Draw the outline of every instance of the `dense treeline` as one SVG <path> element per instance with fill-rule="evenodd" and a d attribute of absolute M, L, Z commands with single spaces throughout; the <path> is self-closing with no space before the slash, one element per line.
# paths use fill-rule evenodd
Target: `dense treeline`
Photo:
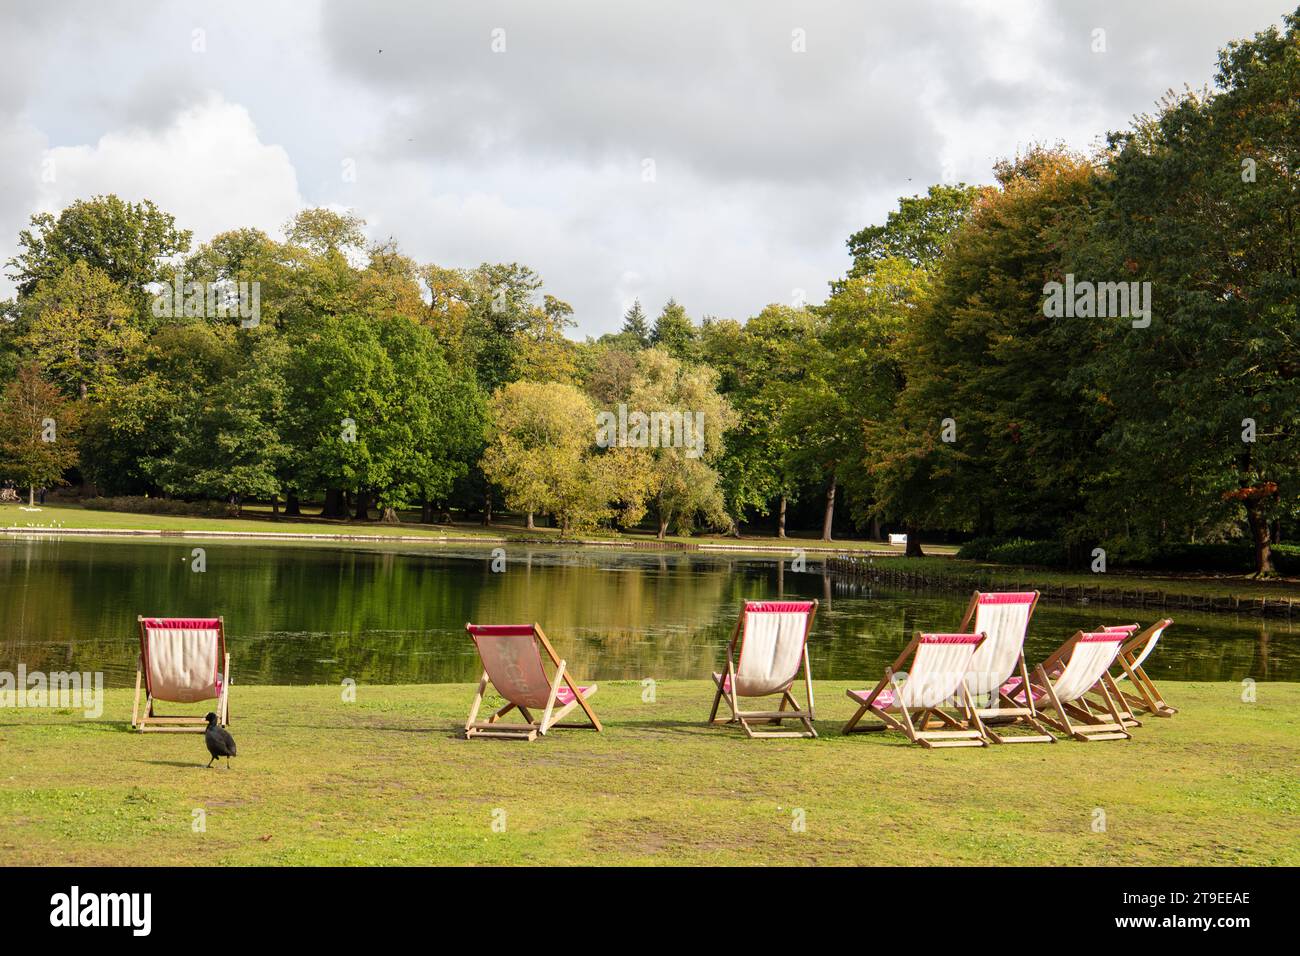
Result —
<path fill-rule="evenodd" d="M 1257 571 L 1270 572 L 1270 547 L 1295 531 L 1300 513 L 1300 356 L 1297 314 L 1300 205 L 1300 11 L 1276 29 L 1223 49 L 1213 90 L 1172 95 L 1091 157 L 1042 146 L 997 166 L 995 186 L 936 185 L 847 240 L 854 263 L 821 306 L 771 305 L 746 321 L 692 318 L 673 300 L 652 320 L 636 302 L 617 333 L 577 343 L 566 336 L 574 311 L 522 264 L 488 264 L 466 271 L 413 262 L 393 243 L 367 244 L 359 218 L 317 208 L 298 214 L 278 242 L 256 230 L 234 230 L 192 250 L 190 235 L 154 205 L 100 196 L 33 219 L 8 267 L 19 291 L 0 323 L 0 471 L 21 487 L 78 479 L 102 494 L 269 500 L 293 515 L 309 500 L 330 516 L 385 517 L 418 505 L 426 522 L 454 508 L 491 518 L 494 506 L 551 519 L 564 530 L 649 523 L 661 535 L 704 527 L 730 532 L 764 518 L 783 536 L 788 510 L 832 536 L 837 520 L 874 536 L 905 529 L 914 551 L 921 533 L 1054 541 L 1078 561 L 1095 560 L 1094 547 L 1136 558 L 1176 543 L 1250 541 Z"/>

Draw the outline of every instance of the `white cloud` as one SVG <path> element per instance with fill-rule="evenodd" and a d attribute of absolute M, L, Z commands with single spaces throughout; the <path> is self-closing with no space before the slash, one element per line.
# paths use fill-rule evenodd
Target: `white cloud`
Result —
<path fill-rule="evenodd" d="M 47 150 L 44 157 L 55 173 L 53 182 L 41 182 L 36 205 L 40 211 L 57 212 L 75 199 L 110 192 L 132 202 L 147 198 L 175 216 L 180 226 L 193 230 L 199 242 L 221 231 L 243 226 L 260 228 L 273 233 L 302 206 L 294 167 L 283 147 L 263 143 L 247 110 L 214 94 L 174 115 L 171 123 L 162 129 L 130 128 L 105 134 L 93 145 L 63 146 Z"/>
<path fill-rule="evenodd" d="M 633 295 L 653 314 L 673 295 L 694 315 L 747 316 L 801 288 L 814 303 L 849 264 L 844 239 L 946 174 L 970 182 L 989 182 L 993 163 L 1035 142 L 1063 141 L 1080 150 L 1154 104 L 1166 88 L 1209 81 L 1218 47 L 1281 20 L 1278 0 L 1124 0 L 1047 4 L 1031 0 L 919 0 L 906 4 L 662 1 L 648 5 L 498 0 L 456 4 L 229 1 L 191 4 L 85 3 L 71 19 L 29 5 L 0 35 L 0 160 L 12 174 L 0 198 L 0 258 L 7 257 L 28 214 L 102 192 L 154 200 L 200 241 L 234 225 L 276 229 L 303 204 L 353 208 L 376 239 L 394 238 L 416 259 L 465 268 L 483 261 L 520 261 L 540 271 L 549 292 L 573 303 L 582 334 L 614 330 Z M 491 29 L 506 28 L 508 53 L 491 53 Z M 39 183 L 41 158 L 54 159 L 56 183 Z M 195 25 L 208 31 L 205 54 L 190 48 Z M 793 28 L 806 31 L 807 53 L 791 50 Z M 1095 28 L 1106 29 L 1106 53 L 1090 50 Z M 655 159 L 657 180 L 643 183 L 641 161 Z M 347 158 L 356 159 L 356 182 L 339 175 Z"/>

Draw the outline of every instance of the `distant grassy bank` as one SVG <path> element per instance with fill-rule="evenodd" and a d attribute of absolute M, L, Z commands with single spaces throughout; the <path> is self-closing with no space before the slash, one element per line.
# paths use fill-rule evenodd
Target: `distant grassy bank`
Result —
<path fill-rule="evenodd" d="M 819 740 L 750 741 L 733 728 L 703 726 L 710 698 L 707 682 L 659 682 L 654 703 L 644 702 L 639 682 L 603 683 L 594 700 L 607 732 L 563 730 L 532 744 L 457 739 L 473 691 L 468 685 L 360 686 L 356 703 L 343 704 L 338 687 L 235 687 L 231 725 L 240 750 L 231 770 L 202 769 L 208 758 L 200 736 L 130 733 L 130 692 L 110 691 L 100 721 L 69 711 L 0 710 L 0 864 L 629 864 L 1030 864 L 1300 865 L 1300 684 L 1259 684 L 1256 703 L 1242 703 L 1240 685 L 1224 683 L 1165 684 L 1166 697 L 1183 710 L 1171 720 L 1150 719 L 1130 740 L 928 752 L 891 736 L 841 737 L 837 730 L 852 710 L 841 683 L 817 683 Z M 201 809 L 207 832 L 192 829 Z"/>
<path fill-rule="evenodd" d="M 1245 575 L 1177 573 L 1114 570 L 1097 574 L 1005 565 L 940 556 L 916 558 L 886 556 L 872 558 L 872 563 L 883 569 L 903 574 L 914 573 L 921 579 L 955 581 L 964 585 L 978 583 L 986 589 L 1021 590 L 1072 589 L 1083 588 L 1086 596 L 1101 588 L 1102 593 L 1115 595 L 1142 590 L 1202 598 L 1236 598 L 1249 601 L 1261 598 L 1283 601 L 1293 599 L 1300 614 L 1300 581 L 1294 578 L 1254 579 Z"/>
<path fill-rule="evenodd" d="M 378 521 L 323 519 L 317 516 L 273 517 L 268 506 L 256 505 L 245 508 L 241 517 L 211 517 L 91 510 L 75 504 L 60 503 L 43 505 L 39 511 L 25 511 L 20 505 L 0 504 L 0 530 L 23 531 L 80 530 L 178 532 L 315 535 L 340 538 L 416 538 L 434 541 L 461 539 L 497 539 L 561 545 L 582 543 L 574 538 L 562 538 L 558 529 L 539 527 L 531 530 L 509 518 L 495 521 L 489 526 L 464 522 L 435 525 L 417 523 L 415 515 L 404 515 L 401 523 L 389 524 Z M 713 535 L 667 536 L 667 543 L 776 551 L 788 554 L 799 548 L 902 553 L 902 547 L 866 540 L 846 540 L 827 543 L 813 537 L 792 536 L 784 539 L 749 534 L 741 537 Z M 657 541 L 652 533 L 604 533 L 583 535 L 581 539 L 613 544 L 652 545 Z M 934 546 L 947 554 L 956 550 L 951 546 Z"/>

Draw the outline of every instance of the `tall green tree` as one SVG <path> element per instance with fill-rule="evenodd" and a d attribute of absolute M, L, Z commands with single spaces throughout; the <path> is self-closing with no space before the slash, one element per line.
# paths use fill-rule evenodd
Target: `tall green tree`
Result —
<path fill-rule="evenodd" d="M 787 506 L 803 485 L 790 465 L 798 438 L 782 425 L 791 403 L 795 401 L 793 385 L 803 375 L 800 364 L 801 346 L 813 332 L 814 318 L 808 310 L 771 304 L 743 325 L 731 320 L 709 322 L 701 328 L 701 358 L 719 373 L 719 390 L 737 412 L 737 423 L 727 434 L 725 450 L 717 465 L 731 514 L 740 522 L 747 509 L 766 516 L 775 505 L 777 513 L 776 536 L 785 538 Z"/>
<path fill-rule="evenodd" d="M 688 360 L 693 359 L 698 332 L 685 310 L 675 299 L 670 298 L 655 321 L 650 336 L 650 345 L 659 349 L 680 360 Z"/>
<path fill-rule="evenodd" d="M 1166 540 L 1230 538 L 1242 527 L 1254 548 L 1257 575 L 1272 574 L 1271 544 L 1281 517 L 1295 518 L 1300 496 L 1300 234 L 1300 10 L 1285 17 L 1285 29 L 1271 28 L 1221 51 L 1214 89 L 1207 96 L 1190 93 L 1168 99 L 1157 115 L 1140 119 L 1130 131 L 1112 137 L 1104 204 L 1094 242 L 1079 258 L 1112 278 L 1152 283 L 1150 324 L 1117 321 L 1106 327 L 1102 350 L 1089 367 L 1089 386 L 1114 415 L 1101 446 L 1114 470 L 1113 481 L 1095 491 L 1091 511 L 1095 529 L 1111 539 L 1150 544 Z"/>
<path fill-rule="evenodd" d="M 31 228 L 22 230 L 18 236 L 19 252 L 7 262 L 8 276 L 16 282 L 20 298 L 32 294 L 40 282 L 54 280 L 78 262 L 102 273 L 131 296 L 142 324 L 150 324 L 146 284 L 165 281 L 169 276 L 168 260 L 189 250 L 191 232 L 176 228 L 174 217 L 157 208 L 150 200 L 131 204 L 112 194 L 73 202 L 57 216 L 44 212 L 31 217 Z"/>
<path fill-rule="evenodd" d="M 16 343 L 39 362 L 69 397 L 86 398 L 91 390 L 111 383 L 126 371 L 144 344 L 144 334 L 140 331 L 132 297 L 103 272 L 79 260 L 53 278 L 41 280 L 21 303 L 21 322 L 23 329 Z"/>
<path fill-rule="evenodd" d="M 642 347 L 648 347 L 651 343 L 651 333 L 650 324 L 638 297 L 625 314 L 621 332 L 630 337 Z"/>
<path fill-rule="evenodd" d="M 1044 284 L 1061 276 L 1061 250 L 1052 242 L 1065 220 L 1086 215 L 1095 199 L 1094 170 L 1088 162 L 1058 151 L 1036 150 L 998 169 L 1000 189 L 988 195 L 950 241 L 929 295 L 909 326 L 902 347 L 905 385 L 889 425 L 873 433 L 873 479 L 884 510 L 911 527 L 946 527 L 1009 535 L 1057 536 L 1082 507 L 1082 483 L 1097 467 L 1092 451 L 1099 430 L 1070 374 L 1088 355 L 1097 318 L 1047 317 L 1044 311 Z"/>

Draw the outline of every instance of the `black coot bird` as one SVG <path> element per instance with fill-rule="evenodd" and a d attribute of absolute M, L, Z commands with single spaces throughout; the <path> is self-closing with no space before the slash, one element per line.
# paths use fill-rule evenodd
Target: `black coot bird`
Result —
<path fill-rule="evenodd" d="M 205 742 L 208 750 L 212 757 L 207 767 L 211 767 L 214 760 L 223 756 L 227 758 L 227 768 L 229 768 L 229 758 L 236 755 L 236 743 L 229 732 L 217 724 L 217 715 L 211 712 L 206 715 L 207 727 L 205 733 Z"/>

